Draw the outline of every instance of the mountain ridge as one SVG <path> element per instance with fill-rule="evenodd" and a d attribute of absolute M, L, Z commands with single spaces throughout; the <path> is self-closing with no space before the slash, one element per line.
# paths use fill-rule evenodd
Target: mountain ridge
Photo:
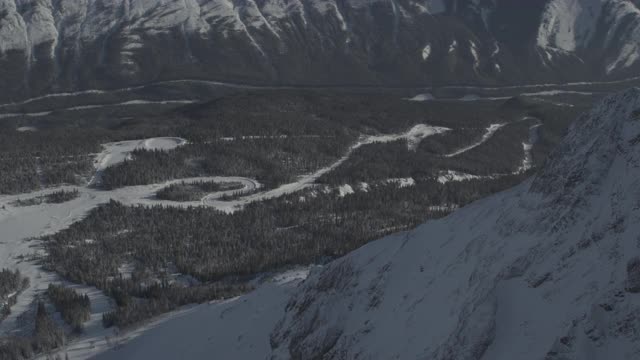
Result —
<path fill-rule="evenodd" d="M 636 3 L 619 0 L 549 0 L 515 5 L 505 0 L 460 0 L 452 2 L 437 0 L 261 0 L 147 0 L 143 1 L 65 0 L 1 0 L 0 6 L 0 85 L 7 90 L 1 97 L 12 100 L 54 92 L 98 88 L 113 88 L 164 80 L 189 78 L 264 84 L 340 85 L 345 84 L 411 86 L 460 84 L 511 84 L 581 80 L 616 79 L 632 76 L 640 70 L 640 11 Z"/>

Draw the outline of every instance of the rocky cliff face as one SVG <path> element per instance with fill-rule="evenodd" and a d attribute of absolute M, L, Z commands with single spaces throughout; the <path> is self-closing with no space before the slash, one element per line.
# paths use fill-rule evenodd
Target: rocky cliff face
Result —
<path fill-rule="evenodd" d="M 97 87 L 116 87 L 167 79 L 188 78 L 212 79 L 251 83 L 341 85 L 357 84 L 414 85 L 454 83 L 509 83 L 555 81 L 627 76 L 640 70 L 640 11 L 635 0 L 542 0 L 523 3 L 504 0 L 140 0 L 0 0 L 0 98 L 13 99 L 49 92 Z"/>
<path fill-rule="evenodd" d="M 610 359 L 636 359 L 640 353 L 640 237 L 640 90 L 634 89 L 607 99 L 577 122 L 540 175 L 520 187 L 465 208 L 442 220 L 427 223 L 410 232 L 389 237 L 366 246 L 312 275 L 288 302 L 285 315 L 271 335 L 272 359 Z"/>

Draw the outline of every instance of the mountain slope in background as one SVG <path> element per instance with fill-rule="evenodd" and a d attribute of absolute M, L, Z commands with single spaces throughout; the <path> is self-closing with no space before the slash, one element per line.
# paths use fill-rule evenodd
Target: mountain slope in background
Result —
<path fill-rule="evenodd" d="M 170 322 L 157 327 L 121 349 L 103 354 L 101 358 L 139 358 L 151 354 L 170 357 L 186 353 L 233 353 L 239 349 L 262 349 L 246 356 L 262 359 L 269 343 L 270 359 L 559 359 L 637 359 L 640 354 L 640 148 L 640 89 L 634 89 L 609 97 L 578 120 L 537 177 L 511 190 L 475 203 L 442 220 L 428 222 L 414 230 L 375 241 L 313 273 L 291 295 L 263 296 L 258 292 L 237 300 L 226 312 L 238 315 L 248 303 L 254 310 L 243 313 L 256 326 L 238 327 L 232 325 L 245 322 L 237 317 L 217 316 L 211 326 L 197 325 L 210 340 L 184 340 Z M 190 316 L 191 321 L 223 310 L 205 305 Z M 263 309 L 285 309 L 279 321 Z M 190 320 L 177 320 L 180 329 Z M 162 338 L 180 339 L 179 344 Z M 232 341 L 214 341 L 221 336 Z"/>
<path fill-rule="evenodd" d="M 99 87 L 116 87 L 167 79 L 194 78 L 270 84 L 345 85 L 351 84 L 400 86 L 460 83 L 512 83 L 617 78 L 637 73 L 640 68 L 640 11 L 637 0 L 546 0 L 523 2 L 503 0 L 145 0 L 0 0 L 0 88 L 4 89 L 0 98 L 13 99 L 49 92 Z"/>

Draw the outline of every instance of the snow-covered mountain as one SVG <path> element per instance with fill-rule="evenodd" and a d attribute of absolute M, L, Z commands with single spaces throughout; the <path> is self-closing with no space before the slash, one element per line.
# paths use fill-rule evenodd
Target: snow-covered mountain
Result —
<path fill-rule="evenodd" d="M 634 89 L 609 98 L 576 122 L 543 171 L 533 180 L 511 191 L 474 204 L 441 221 L 430 222 L 412 231 L 375 242 L 332 264 L 319 274 L 312 276 L 288 303 L 286 315 L 271 336 L 275 359 L 339 358 L 388 359 L 635 359 L 640 355 L 640 283 L 640 106 L 640 89 Z"/>
<path fill-rule="evenodd" d="M 244 359 L 536 359 L 638 359 L 640 355 L 640 171 L 640 89 L 636 88 L 607 98 L 591 112 L 579 118 L 537 177 L 511 190 L 473 204 L 441 220 L 428 222 L 412 231 L 394 235 L 372 243 L 313 272 L 295 289 L 259 291 L 220 306 L 205 305 L 186 317 L 157 326 L 121 349 L 106 353 L 100 358 L 170 358 L 188 353 L 193 359 L 210 354 L 240 355 Z M 194 337 L 182 335 L 196 328 Z"/>
<path fill-rule="evenodd" d="M 519 2 L 507 0 L 129 0 L 0 0 L 0 98 L 18 98 L 48 92 L 97 87 L 116 87 L 159 80 L 190 78 L 225 80 L 238 82 L 335 85 L 362 84 L 412 85 L 454 83 L 512 83 L 624 77 L 640 71 L 640 10 L 637 0 L 546 0 Z"/>

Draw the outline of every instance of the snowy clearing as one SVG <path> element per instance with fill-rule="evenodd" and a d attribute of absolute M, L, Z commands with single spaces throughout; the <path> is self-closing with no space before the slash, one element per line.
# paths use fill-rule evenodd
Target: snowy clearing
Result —
<path fill-rule="evenodd" d="M 491 124 L 486 130 L 486 132 L 479 141 L 449 154 L 445 154 L 444 157 L 454 157 L 467 152 L 483 144 L 493 137 L 497 131 L 507 125 L 507 123 L 503 123 L 501 124 Z"/>

